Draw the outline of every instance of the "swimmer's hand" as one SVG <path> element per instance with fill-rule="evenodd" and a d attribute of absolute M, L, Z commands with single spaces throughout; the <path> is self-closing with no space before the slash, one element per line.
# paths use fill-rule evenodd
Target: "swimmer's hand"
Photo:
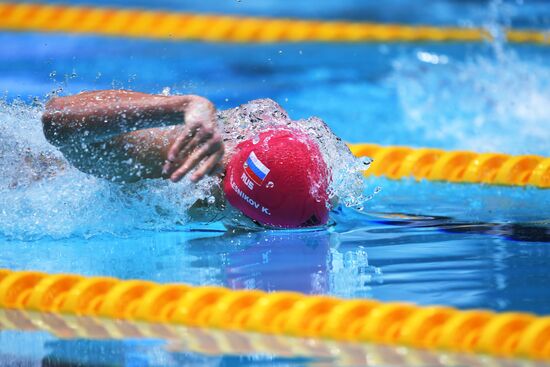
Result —
<path fill-rule="evenodd" d="M 224 147 L 222 138 L 217 125 L 216 116 L 216 110 L 213 104 L 206 99 L 198 96 L 188 96 L 188 101 L 184 108 L 184 123 L 183 130 L 175 128 L 174 132 L 178 131 L 178 136 L 168 150 L 167 159 L 163 167 L 163 175 L 170 178 L 171 181 L 178 182 L 187 174 L 192 170 L 196 169 L 191 178 L 192 182 L 197 182 L 206 175 L 213 174 L 219 170 L 224 153 Z"/>

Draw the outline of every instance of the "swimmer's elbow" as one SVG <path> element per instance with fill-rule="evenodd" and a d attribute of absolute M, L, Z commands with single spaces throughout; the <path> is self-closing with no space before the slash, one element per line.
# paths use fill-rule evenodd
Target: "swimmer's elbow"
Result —
<path fill-rule="evenodd" d="M 186 95 L 181 97 L 183 102 L 184 112 L 191 113 L 190 109 L 204 111 L 215 112 L 216 108 L 214 104 L 208 99 L 204 97 L 197 95 Z"/>

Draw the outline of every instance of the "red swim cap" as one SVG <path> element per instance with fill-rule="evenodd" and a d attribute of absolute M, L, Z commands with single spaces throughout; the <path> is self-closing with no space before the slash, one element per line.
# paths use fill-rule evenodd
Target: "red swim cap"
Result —
<path fill-rule="evenodd" d="M 297 131 L 283 129 L 281 130 L 269 130 L 259 134 L 258 143 L 248 140 L 239 144 L 227 167 L 223 187 L 226 197 L 230 204 L 241 211 L 247 216 L 265 225 L 288 228 L 305 227 L 325 224 L 328 220 L 327 195 L 329 180 L 329 172 L 317 145 L 303 133 Z"/>

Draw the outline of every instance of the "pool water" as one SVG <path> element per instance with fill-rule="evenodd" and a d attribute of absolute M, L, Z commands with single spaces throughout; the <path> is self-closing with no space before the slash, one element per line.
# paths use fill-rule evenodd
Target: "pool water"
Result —
<path fill-rule="evenodd" d="M 389 180 L 381 178 L 366 178 L 365 196 L 372 197 L 361 209 L 336 208 L 330 227 L 311 231 L 226 231 L 220 223 L 196 223 L 183 220 L 182 214 L 163 199 L 165 193 L 174 194 L 164 183 L 148 183 L 129 196 L 119 187 L 73 172 L 34 184 L 15 187 L 0 182 L 0 268 L 25 269 L 206 285 L 221 285 L 236 289 L 292 290 L 312 294 L 448 305 L 466 309 L 479 308 L 549 314 L 550 286 L 550 190 L 527 188 Z M 126 88 L 153 93 L 191 93 L 209 96 L 221 110 L 266 96 L 279 102 L 294 119 L 319 116 L 345 141 L 460 149 L 549 156 L 550 47 L 500 44 L 315 44 L 229 45 L 46 34 L 0 32 L 0 88 L 6 95 L 0 106 L 0 140 L 19 149 L 46 147 L 40 132 L 39 116 L 48 93 L 69 94 L 91 89 Z M 223 366 L 288 365 L 341 365 L 339 361 L 269 355 L 183 352 L 156 339 L 64 340 L 43 332 L 0 331 L 0 365 L 117 365 L 138 366 L 171 365 Z M 465 9 L 465 20 L 478 24 L 495 20 L 479 15 L 488 5 L 437 1 L 441 9 Z M 544 14 L 538 1 L 514 6 L 514 25 L 539 25 L 533 14 Z M 20 173 L 7 155 L 2 157 L 4 177 Z M 432 23 L 454 24 L 453 18 L 442 10 Z M 298 6 L 294 15 L 331 18 L 326 13 L 310 13 Z M 414 23 L 424 20 L 401 11 L 398 20 Z M 244 13 L 259 14 L 263 8 L 243 5 Z M 277 2 L 277 16 L 289 11 L 284 2 Z M 175 211 L 173 217 L 157 213 L 158 207 Z M 174 9 L 172 2 L 164 1 L 157 6 Z M 238 4 L 226 5 L 228 12 L 237 12 Z M 187 195 L 197 195 L 192 189 L 181 190 Z M 361 14 L 372 14 L 366 5 Z"/>

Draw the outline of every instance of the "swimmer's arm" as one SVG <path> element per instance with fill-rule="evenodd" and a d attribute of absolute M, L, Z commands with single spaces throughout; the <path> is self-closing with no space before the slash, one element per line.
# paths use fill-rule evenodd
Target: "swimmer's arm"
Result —
<path fill-rule="evenodd" d="M 74 142 L 85 143 L 93 143 L 100 142 L 124 133 L 143 129 L 181 124 L 188 119 L 186 115 L 204 104 L 209 109 L 214 109 L 213 105 L 204 98 L 192 95 L 180 96 L 165 96 L 118 90 L 106 90 L 104 91 L 87 92 L 71 96 L 54 98 L 48 101 L 42 120 L 45 137 L 54 145 L 60 147 Z"/>
<path fill-rule="evenodd" d="M 113 176 L 109 171 L 117 171 L 117 177 L 124 177 L 120 173 L 121 161 L 130 158 L 142 162 L 148 173 L 142 178 L 167 177 L 177 182 L 192 169 L 197 168 L 192 179 L 198 180 L 215 170 L 223 157 L 224 149 L 221 137 L 216 125 L 215 106 L 205 98 L 193 95 L 181 96 L 161 96 L 135 92 L 110 90 L 104 91 L 88 92 L 66 97 L 54 98 L 48 102 L 42 118 L 44 133 L 48 140 L 63 151 L 72 152 L 68 159 L 78 167 L 87 167 L 86 171 L 92 172 L 96 175 L 108 178 Z M 92 149 L 85 148 L 85 152 L 107 149 L 109 154 L 108 163 L 99 164 L 96 160 L 99 154 L 84 154 L 77 149 L 83 144 L 89 144 Z M 174 129 L 165 130 L 154 128 L 176 125 Z M 132 172 L 128 172 L 128 177 L 132 176 Z"/>

